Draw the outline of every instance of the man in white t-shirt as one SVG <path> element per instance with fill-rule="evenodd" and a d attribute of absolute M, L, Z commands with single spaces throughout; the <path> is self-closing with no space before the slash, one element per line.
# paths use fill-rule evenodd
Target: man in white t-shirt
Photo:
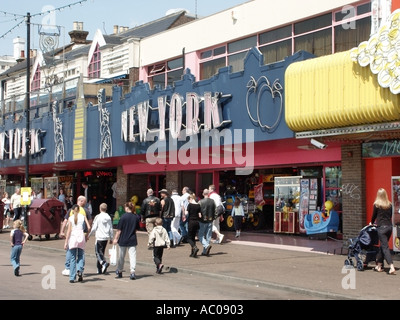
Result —
<path fill-rule="evenodd" d="M 213 242 L 221 244 L 223 240 L 224 236 L 224 235 L 220 233 L 220 215 L 218 215 L 216 219 L 213 221 L 212 232 L 216 233 L 217 239 Z M 215 185 L 210 185 L 209 188 L 210 193 L 209 194 L 209 198 L 213 199 L 217 208 L 221 205 L 222 207 L 222 201 L 220 196 L 215 190 Z"/>
<path fill-rule="evenodd" d="M 10 210 L 13 211 L 14 214 L 13 221 L 20 219 L 21 219 L 22 212 L 21 201 L 21 195 L 20 188 L 18 187 L 15 188 L 15 193 L 11 196 L 10 203 Z"/>
<path fill-rule="evenodd" d="M 175 208 L 175 215 L 173 219 L 172 220 L 171 226 L 171 230 L 173 238 L 173 246 L 175 246 L 179 245 L 182 239 L 182 235 L 179 232 L 179 228 L 181 217 L 182 212 L 181 205 L 181 197 L 178 193 L 176 189 L 174 189 L 173 188 L 171 197 L 174 202 Z"/>

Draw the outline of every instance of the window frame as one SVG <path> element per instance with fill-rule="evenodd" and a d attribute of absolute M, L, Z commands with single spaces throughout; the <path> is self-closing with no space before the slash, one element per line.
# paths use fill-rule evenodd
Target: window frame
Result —
<path fill-rule="evenodd" d="M 33 92 L 40 91 L 41 85 L 41 72 L 40 65 L 39 63 L 37 67 L 31 83 L 31 92 Z"/>
<path fill-rule="evenodd" d="M 90 62 L 88 68 L 88 78 L 91 79 L 99 79 L 101 76 L 101 56 L 100 45 L 97 43 Z"/>
<path fill-rule="evenodd" d="M 240 50 L 232 53 L 228 53 L 229 45 L 230 44 L 249 38 L 256 36 L 257 48 L 262 52 L 261 48 L 265 48 L 265 47 L 278 44 L 278 43 L 290 40 L 291 42 L 291 54 L 293 55 L 296 51 L 296 39 L 302 37 L 325 30 L 330 29 L 331 33 L 331 43 L 330 54 L 334 54 L 336 49 L 335 36 L 335 28 L 346 23 L 356 22 L 372 15 L 371 8 L 371 1 L 365 1 L 360 3 L 354 4 L 355 10 L 354 15 L 344 20 L 336 21 L 336 14 L 342 11 L 342 9 L 336 9 L 328 12 L 324 12 L 319 15 L 302 20 L 293 22 L 270 30 L 265 30 L 254 35 L 249 35 L 241 39 L 239 39 L 223 44 L 219 44 L 202 50 L 198 52 L 199 62 L 198 60 L 199 68 L 199 80 L 204 80 L 203 73 L 202 65 L 213 60 L 225 58 L 225 67 L 229 65 L 229 56 L 250 50 L 251 48 Z M 295 34 L 294 29 L 296 24 L 300 22 L 314 19 L 329 14 L 331 15 L 331 23 L 323 27 L 311 30 L 303 33 Z M 283 38 L 261 44 L 260 36 L 266 33 L 283 28 L 286 28 L 291 25 L 291 35 Z M 225 46 L 225 53 L 220 55 L 212 55 L 205 58 L 201 58 L 202 55 L 207 52 Z M 358 14 L 358 10 L 361 8 L 365 10 L 368 3 L 370 7 L 369 11 Z M 278 61 L 270 61 L 274 63 Z M 232 72 L 238 71 L 237 69 Z"/>
<path fill-rule="evenodd" d="M 181 56 L 170 59 L 160 62 L 151 65 L 146 67 L 148 73 L 147 78 L 148 83 L 154 88 L 154 83 L 161 85 L 161 81 L 154 82 L 153 78 L 154 79 L 160 78 L 160 76 L 163 76 L 164 82 L 162 89 L 165 89 L 168 85 L 172 85 L 175 80 L 175 76 L 172 80 L 168 80 L 168 75 L 173 74 L 181 70 L 183 75 L 184 65 L 184 60 L 182 56 Z M 178 67 L 169 69 L 170 64 L 176 61 L 178 62 Z"/>

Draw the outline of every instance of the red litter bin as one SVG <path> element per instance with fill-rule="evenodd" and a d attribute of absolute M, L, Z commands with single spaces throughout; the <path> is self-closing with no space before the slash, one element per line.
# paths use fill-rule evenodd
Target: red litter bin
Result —
<path fill-rule="evenodd" d="M 55 239 L 58 239 L 61 227 L 61 223 L 64 204 L 62 202 L 56 199 L 34 199 L 29 207 L 27 223 L 27 231 L 29 235 L 28 239 L 31 240 L 33 235 L 41 237 L 43 234 L 47 240 L 50 238 L 50 234 L 55 234 Z"/>

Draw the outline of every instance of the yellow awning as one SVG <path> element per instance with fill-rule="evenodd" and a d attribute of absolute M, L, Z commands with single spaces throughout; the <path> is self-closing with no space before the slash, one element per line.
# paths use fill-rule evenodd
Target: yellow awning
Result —
<path fill-rule="evenodd" d="M 364 68 L 350 58 L 350 51 L 293 63 L 287 69 L 285 75 L 285 116 L 286 122 L 290 129 L 296 132 L 314 130 L 396 121 L 400 120 L 400 96 L 392 94 L 388 88 L 383 88 L 379 85 L 376 77 L 369 68 Z"/>

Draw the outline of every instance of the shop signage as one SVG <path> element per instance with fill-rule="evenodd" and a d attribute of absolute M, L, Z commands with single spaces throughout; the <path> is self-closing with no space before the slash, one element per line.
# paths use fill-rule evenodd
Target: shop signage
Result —
<path fill-rule="evenodd" d="M 167 136 L 166 131 L 169 130 L 171 138 L 176 139 L 180 138 L 182 129 L 188 137 L 198 134 L 201 130 L 208 131 L 214 128 L 219 128 L 232 122 L 229 120 L 223 120 L 222 111 L 220 105 L 222 98 L 230 97 L 230 95 L 223 95 L 220 93 L 205 92 L 202 97 L 193 92 L 187 92 L 186 99 L 181 95 L 175 92 L 170 99 L 166 96 L 160 96 L 158 99 L 158 107 L 153 107 L 149 101 L 145 101 L 133 106 L 129 110 L 122 112 L 122 125 L 121 134 L 124 142 L 138 142 L 153 141 L 154 133 L 158 134 L 158 141 L 165 141 Z M 154 111 L 158 113 L 158 128 L 149 128 L 149 121 Z M 183 123 L 183 108 L 186 108 L 186 124 Z M 168 128 L 166 122 L 166 113 L 169 105 L 169 117 Z M 203 109 L 203 123 L 200 122 L 200 110 Z"/>
<path fill-rule="evenodd" d="M 108 171 L 96 171 L 96 176 L 99 177 L 113 177 L 113 173 Z"/>
<path fill-rule="evenodd" d="M 21 199 L 20 204 L 23 205 L 30 205 L 31 203 L 31 197 L 32 191 L 31 187 L 25 187 L 21 188 Z"/>
<path fill-rule="evenodd" d="M 365 158 L 373 158 L 384 157 L 399 156 L 400 154 L 400 140 L 388 140 L 384 141 L 377 141 L 373 142 L 363 143 L 362 148 L 362 156 Z"/>
<path fill-rule="evenodd" d="M 74 182 L 73 181 L 73 176 L 59 176 L 58 179 L 59 177 L 59 182 L 62 183 Z"/>
<path fill-rule="evenodd" d="M 104 171 L 98 170 L 100 171 L 95 171 L 95 176 L 98 177 L 113 177 L 113 173 L 110 171 Z M 84 178 L 85 177 L 93 176 L 94 174 L 93 172 L 89 171 L 85 171 L 83 174 Z"/>
<path fill-rule="evenodd" d="M 11 129 L 6 132 L 0 132 L 0 160 L 15 159 L 19 159 L 26 156 L 26 129 Z M 42 140 L 46 133 L 46 131 L 39 129 L 30 129 L 30 153 L 33 157 L 38 156 L 44 153 L 46 149 L 43 146 Z"/>

